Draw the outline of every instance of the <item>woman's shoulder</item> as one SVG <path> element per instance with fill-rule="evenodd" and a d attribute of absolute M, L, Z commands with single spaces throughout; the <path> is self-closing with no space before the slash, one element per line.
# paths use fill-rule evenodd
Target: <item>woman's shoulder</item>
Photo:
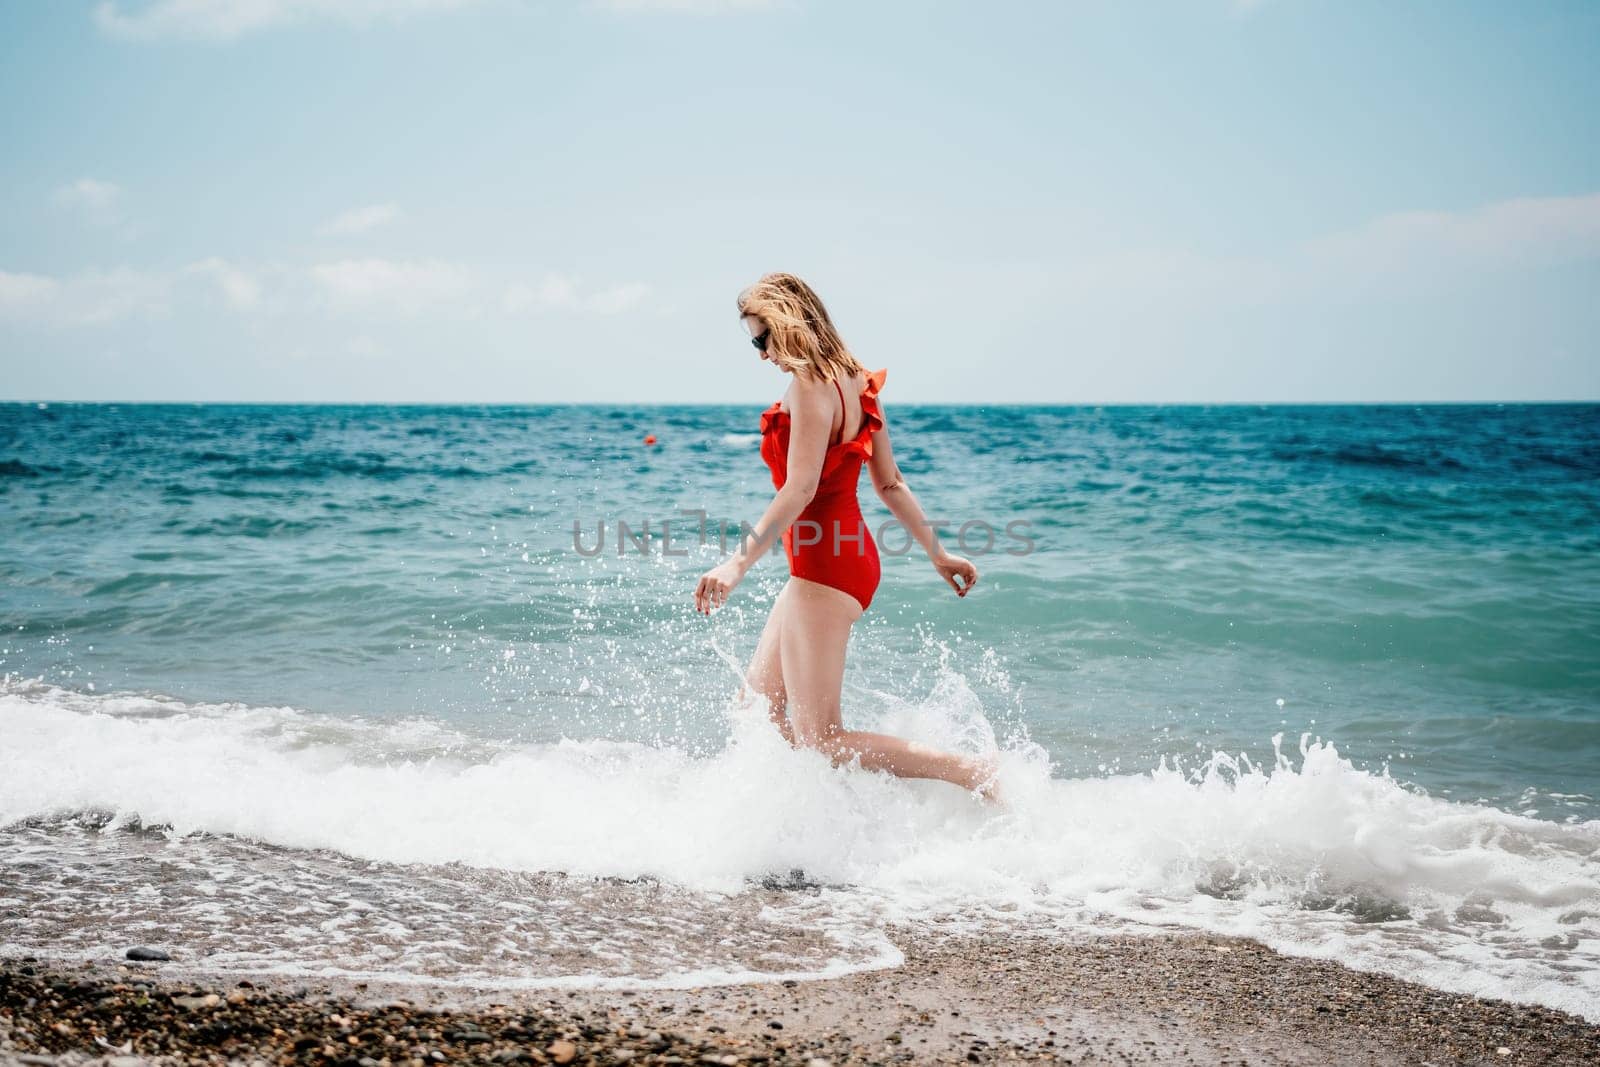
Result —
<path fill-rule="evenodd" d="M 803 403 L 815 403 L 821 401 L 830 401 L 835 395 L 835 387 L 833 379 L 815 375 L 804 376 L 796 375 L 785 394 L 785 400 L 797 400 Z"/>
<path fill-rule="evenodd" d="M 813 413 L 829 412 L 834 391 L 833 386 L 829 380 L 818 377 L 803 377 L 796 374 L 779 402 L 783 410 L 790 414 L 799 409 L 804 409 Z"/>
<path fill-rule="evenodd" d="M 798 374 L 794 376 L 777 405 L 788 414 L 798 404 L 804 404 L 814 408 L 826 407 L 831 410 L 835 393 L 835 379 L 825 378 L 819 375 L 803 376 Z M 862 366 L 837 378 L 839 389 L 848 386 L 859 396 L 867 396 L 875 400 L 884 383 L 886 376 L 886 368 L 873 371 Z"/>

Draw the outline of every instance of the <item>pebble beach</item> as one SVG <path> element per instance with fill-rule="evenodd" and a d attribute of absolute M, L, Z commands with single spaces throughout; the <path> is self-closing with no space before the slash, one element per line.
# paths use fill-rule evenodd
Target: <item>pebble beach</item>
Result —
<path fill-rule="evenodd" d="M 1251 941 L 1188 935 L 1115 936 L 1074 942 L 927 937 L 900 930 L 904 965 L 832 979 L 671 990 L 542 990 L 536 994 L 294 979 L 208 977 L 175 952 L 169 961 L 102 960 L 68 964 L 12 956 L 0 963 L 0 1063 L 7 1067 L 126 1067 L 223 1063 L 357 1067 L 427 1067 L 431 1064 L 800 1064 L 809 1067 L 878 1063 L 1589 1064 L 1600 1060 L 1600 1027 L 1558 1010 L 1447 993 L 1322 961 L 1290 958 Z"/>

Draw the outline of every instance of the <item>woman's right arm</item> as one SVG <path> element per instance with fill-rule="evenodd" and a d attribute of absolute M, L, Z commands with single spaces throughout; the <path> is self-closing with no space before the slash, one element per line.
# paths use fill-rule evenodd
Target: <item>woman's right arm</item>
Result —
<path fill-rule="evenodd" d="M 977 568 L 968 560 L 946 550 L 894 460 L 886 417 L 880 400 L 880 412 L 885 424 L 872 435 L 872 453 L 868 465 L 875 491 L 897 520 L 917 540 L 938 572 L 959 596 L 965 596 L 978 579 Z M 957 576 L 964 584 L 957 584 Z"/>

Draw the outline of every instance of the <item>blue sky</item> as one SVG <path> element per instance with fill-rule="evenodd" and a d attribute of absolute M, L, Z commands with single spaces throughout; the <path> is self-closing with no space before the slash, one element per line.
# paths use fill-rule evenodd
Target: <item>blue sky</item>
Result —
<path fill-rule="evenodd" d="M 863 363 L 891 368 L 885 399 L 936 402 L 1154 402 L 1600 399 L 1600 4 L 1180 0 L 1168 3 L 904 3 L 826 0 L 148 0 L 13 2 L 0 18 L 0 396 L 6 399 L 767 403 L 783 385 L 743 340 L 732 306 L 737 291 L 767 270 L 791 270 L 813 282 Z"/>

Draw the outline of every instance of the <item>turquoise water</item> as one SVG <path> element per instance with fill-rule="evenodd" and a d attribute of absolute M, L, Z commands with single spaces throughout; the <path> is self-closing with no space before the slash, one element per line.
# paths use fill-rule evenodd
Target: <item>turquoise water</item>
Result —
<path fill-rule="evenodd" d="M 1160 754 L 1264 749 L 1272 732 L 1312 730 L 1366 765 L 1441 794 L 1564 817 L 1595 817 L 1600 775 L 1600 407 L 897 408 L 897 455 L 932 518 L 995 532 L 976 597 L 951 598 L 916 550 L 887 562 L 883 588 L 854 645 L 851 680 L 891 692 L 914 692 L 932 641 L 949 647 L 991 712 L 1046 747 L 1067 776 L 1152 766 Z M 722 726 L 704 713 L 729 686 L 708 637 L 746 657 L 783 561 L 767 559 L 728 617 L 708 624 L 690 611 L 689 590 L 712 556 L 617 555 L 617 527 L 673 520 L 674 550 L 697 549 L 699 507 L 736 527 L 759 516 L 771 489 L 751 436 L 754 411 L 740 408 L 449 408 L 13 405 L 0 408 L 0 585 L 5 633 L 0 671 L 69 685 L 383 716 L 430 715 L 490 736 L 670 738 L 718 745 Z M 985 652 L 1004 663 L 1005 689 L 981 679 Z M 889 518 L 867 490 L 864 503 L 875 525 Z"/>
<path fill-rule="evenodd" d="M 1592 996 L 1600 943 L 1584 890 L 1539 898 L 1596 876 L 1600 808 L 1600 406 L 952 408 L 896 406 L 886 393 L 899 462 L 931 517 L 968 530 L 983 577 L 974 595 L 958 601 L 916 552 L 885 559 L 884 582 L 851 642 L 845 721 L 899 728 L 973 748 L 1000 741 L 1041 820 L 980 864 L 1061 851 L 1059 864 L 1007 875 L 1090 912 L 1124 914 L 1105 893 L 1184 901 L 1167 921 L 1252 932 L 1294 950 L 1352 955 L 1317 900 L 1346 899 L 1341 916 L 1408 915 L 1427 930 L 1429 908 L 1495 907 L 1551 958 L 1548 975 L 1507 948 L 1501 972 L 1440 945 L 1427 964 L 1375 948 L 1369 964 L 1457 988 L 1481 971 L 1490 990 L 1566 1005 Z M 691 886 L 698 870 L 747 882 L 794 869 L 874 892 L 889 883 L 857 859 L 945 833 L 962 797 L 806 767 L 844 790 L 890 789 L 857 813 L 862 839 L 847 858 L 804 836 L 743 838 L 737 858 L 681 840 L 657 857 L 641 839 L 615 855 L 566 850 L 547 807 L 496 823 L 521 786 L 492 776 L 525 759 L 527 780 L 604 781 L 590 801 L 625 825 L 642 804 L 718 820 L 716 800 L 687 792 L 698 774 L 772 788 L 773 762 L 744 782 L 727 708 L 736 680 L 723 655 L 745 662 L 785 568 L 768 558 L 711 620 L 692 612 L 694 578 L 717 558 L 716 538 L 759 516 L 771 493 L 751 407 L 402 407 L 0 405 L 0 739 L 13 787 L 0 786 L 0 820 L 45 836 L 26 846 L 84 860 L 73 818 L 211 834 L 235 851 L 256 842 L 406 864 L 464 862 L 488 870 L 660 876 Z M 1138 853 L 1078 886 L 1087 853 L 1143 832 L 1116 815 L 1184 805 L 1182 789 L 1231 837 L 1185 850 L 1146 880 Z M 367 817 L 430 798 L 384 839 L 342 836 L 308 814 L 269 821 L 228 801 L 217 767 L 330 797 Z M 1523 919 L 1500 865 L 1471 866 L 1500 846 L 1551 860 L 1526 872 Z M 1435 884 L 1405 866 L 1412 852 L 1463 863 L 1459 878 Z M 1100 820 L 1103 834 L 1067 856 L 1066 811 Z M 818 821 L 863 797 L 797 791 Z M 618 521 L 657 532 L 647 551 L 618 552 Z M 460 825 L 423 830 L 435 810 L 487 827 L 470 848 Z M 179 767 L 178 777 L 118 778 L 127 762 Z M 350 766 L 397 774 L 427 764 L 416 781 L 356 780 Z M 883 805 L 917 834 L 880 840 Z M 867 938 L 829 967 L 881 959 Z M 1462 944 L 1482 947 L 1508 932 L 1461 928 Z M 35 934 L 0 925 L 0 942 L 32 945 Z M 890 517 L 866 489 L 862 502 L 874 526 Z M 698 509 L 710 515 L 710 545 L 697 545 Z M 994 831 L 961 824 L 962 849 Z M 1170 826 L 1165 843 L 1212 832 Z M 994 889 L 962 885 L 963 908 Z M 1242 807 L 1251 782 L 1268 809 Z M 286 806 L 263 784 L 257 807 Z M 1239 828 L 1267 810 L 1275 827 Z M 98 745 L 124 764 L 82 756 Z M 1343 823 L 1317 820 L 1348 803 Z"/>

